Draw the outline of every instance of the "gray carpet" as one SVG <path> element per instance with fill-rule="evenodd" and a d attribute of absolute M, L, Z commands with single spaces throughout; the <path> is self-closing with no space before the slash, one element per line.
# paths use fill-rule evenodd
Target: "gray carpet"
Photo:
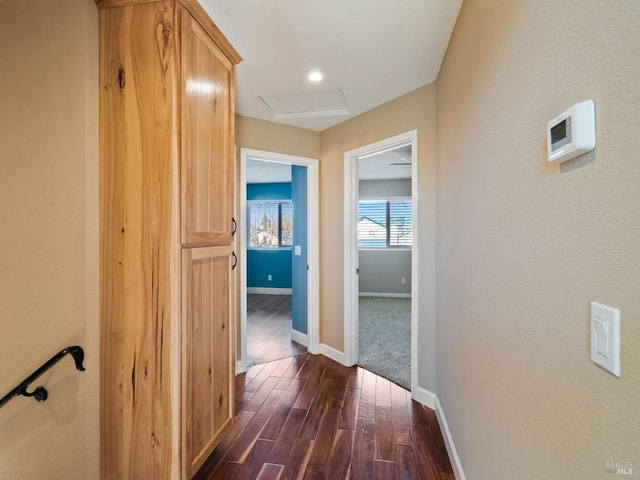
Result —
<path fill-rule="evenodd" d="M 359 365 L 410 390 L 411 382 L 411 299 L 401 298 L 359 297 Z"/>

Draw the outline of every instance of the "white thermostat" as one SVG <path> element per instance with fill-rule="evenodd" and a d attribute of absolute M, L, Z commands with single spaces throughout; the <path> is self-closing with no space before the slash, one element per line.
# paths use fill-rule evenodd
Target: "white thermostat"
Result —
<path fill-rule="evenodd" d="M 555 118 L 547 124 L 548 161 L 561 163 L 593 150 L 596 144 L 595 113 L 595 104 L 593 100 L 587 100 L 576 104 Z"/>

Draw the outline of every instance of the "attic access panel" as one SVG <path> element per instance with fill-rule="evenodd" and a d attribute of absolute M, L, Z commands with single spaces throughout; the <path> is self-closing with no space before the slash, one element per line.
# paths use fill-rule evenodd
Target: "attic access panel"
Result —
<path fill-rule="evenodd" d="M 275 120 L 280 120 L 298 118 L 327 116 L 348 115 L 349 111 L 343 91 L 340 88 L 335 90 L 331 90 L 285 94 L 264 95 L 256 97 L 269 109 Z"/>

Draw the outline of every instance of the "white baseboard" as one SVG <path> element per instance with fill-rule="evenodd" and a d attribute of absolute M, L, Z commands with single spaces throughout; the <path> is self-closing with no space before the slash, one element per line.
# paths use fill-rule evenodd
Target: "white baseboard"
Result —
<path fill-rule="evenodd" d="M 454 472 L 455 478 L 458 480 L 467 480 L 464 472 L 452 438 L 451 433 L 448 427 L 443 409 L 436 395 L 435 398 L 435 402 L 436 406 L 435 410 L 438 421 L 445 443 L 446 447 Z"/>
<path fill-rule="evenodd" d="M 346 362 L 346 358 L 344 352 L 339 351 L 334 348 L 327 345 L 320 343 L 319 353 L 343 365 L 348 366 Z"/>
<path fill-rule="evenodd" d="M 308 347 L 308 335 L 298 331 L 292 328 L 291 333 L 291 340 L 296 342 L 306 347 Z"/>
<path fill-rule="evenodd" d="M 413 400 L 415 400 L 432 409 L 435 410 L 436 400 L 437 396 L 433 393 L 421 387 L 415 386 L 417 387 L 412 387 L 411 394 Z"/>
<path fill-rule="evenodd" d="M 237 375 L 246 372 L 245 363 L 241 361 L 236 361 L 235 366 L 235 375 Z"/>
<path fill-rule="evenodd" d="M 409 293 L 386 293 L 364 292 L 359 292 L 359 296 L 362 297 L 371 297 L 394 298 L 411 298 L 411 294 Z"/>
<path fill-rule="evenodd" d="M 247 287 L 247 294 L 253 294 L 276 295 L 292 295 L 292 288 L 282 288 L 260 287 Z"/>

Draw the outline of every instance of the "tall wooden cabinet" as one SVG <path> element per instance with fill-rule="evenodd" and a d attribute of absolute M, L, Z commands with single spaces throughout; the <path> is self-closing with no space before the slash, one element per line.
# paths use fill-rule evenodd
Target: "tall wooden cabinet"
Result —
<path fill-rule="evenodd" d="M 241 58 L 195 0 L 96 0 L 100 13 L 100 209 L 101 475 L 102 479 L 190 479 L 233 423 L 234 318 L 233 303 L 233 188 L 234 66 Z"/>

